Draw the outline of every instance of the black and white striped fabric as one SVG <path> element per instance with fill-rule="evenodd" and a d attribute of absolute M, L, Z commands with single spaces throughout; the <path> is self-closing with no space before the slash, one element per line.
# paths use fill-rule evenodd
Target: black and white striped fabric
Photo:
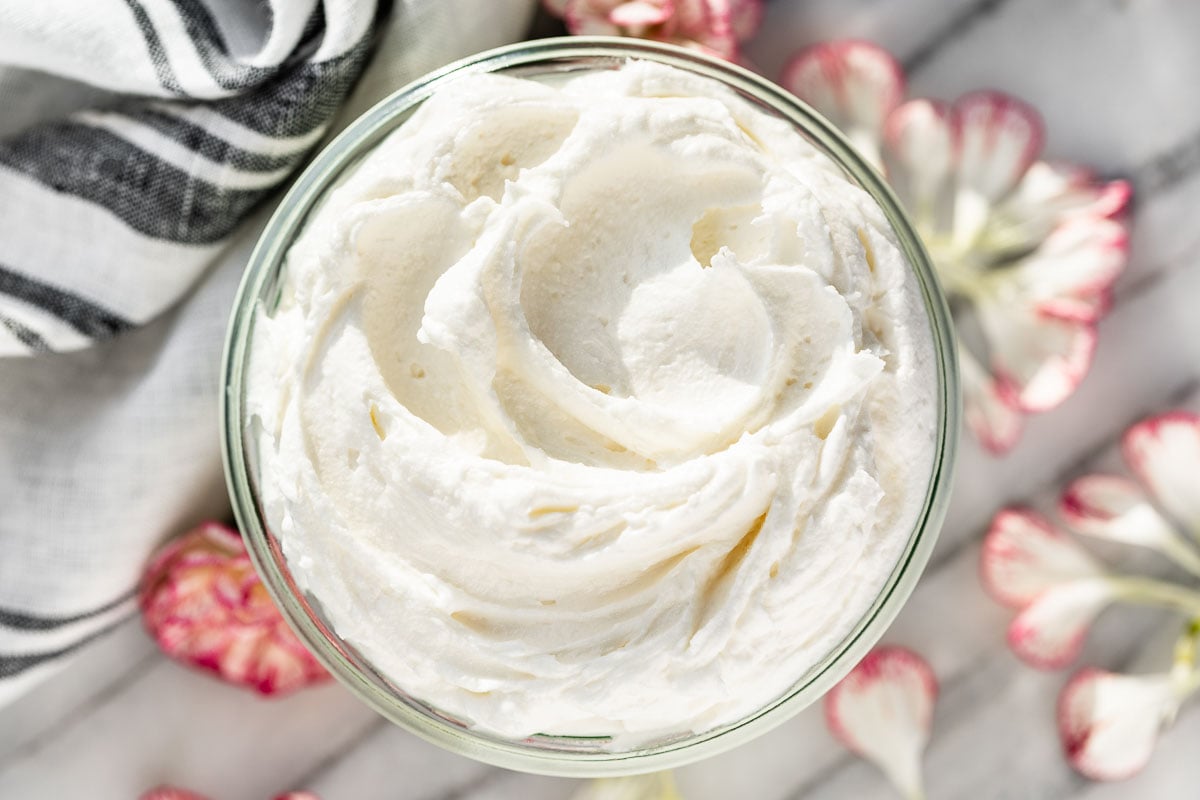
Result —
<path fill-rule="evenodd" d="M 0 70 L 39 70 L 66 80 L 35 92 L 5 92 L 5 76 L 0 76 L 0 112 L 7 118 L 0 139 L 0 357 L 77 350 L 147 322 L 175 303 L 194 283 L 249 212 L 286 179 L 320 139 L 367 60 L 373 35 L 390 2 L 371 0 L 0 0 Z M 97 90 L 89 107 L 56 117 L 47 89 L 78 93 L 79 82 Z"/>
<path fill-rule="evenodd" d="M 220 349 L 236 286 L 280 188 L 318 143 L 398 87 L 449 61 L 526 36 L 537 0 L 395 0 L 387 7 L 363 0 L 0 0 L 0 61 L 24 67 L 0 66 L 0 349 L 8 355 L 55 349 L 29 357 L 0 357 L 0 707 L 66 664 L 69 656 L 130 619 L 142 566 L 158 544 L 203 519 L 226 518 L 230 510 L 220 468 L 218 412 Z M 364 69 L 370 40 L 378 40 Z"/>

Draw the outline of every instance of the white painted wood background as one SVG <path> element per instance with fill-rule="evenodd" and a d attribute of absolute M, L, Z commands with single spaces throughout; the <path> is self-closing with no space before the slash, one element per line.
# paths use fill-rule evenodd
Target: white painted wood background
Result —
<path fill-rule="evenodd" d="M 926 763 L 929 798 L 1191 798 L 1200 796 L 1200 704 L 1186 708 L 1143 774 L 1123 784 L 1093 785 L 1073 774 L 1060 758 L 1052 707 L 1065 673 L 1039 673 L 1017 663 L 1002 645 L 1008 613 L 985 597 L 977 580 L 978 539 L 995 509 L 1011 501 L 1045 502 L 1063 479 L 1098 465 L 1119 467 L 1110 443 L 1126 425 L 1148 413 L 1177 405 L 1200 407 L 1200 86 L 1200 3 L 1189 0 L 774 0 L 750 55 L 769 77 L 795 49 L 823 38 L 853 35 L 879 40 L 908 64 L 913 92 L 949 99 L 972 89 L 991 87 L 1015 92 L 1041 109 L 1049 126 L 1048 155 L 1133 179 L 1137 194 L 1132 264 L 1118 285 L 1116 310 L 1102 323 L 1098 357 L 1090 377 L 1063 407 L 1034 419 L 1016 451 L 996 461 L 965 437 L 950 516 L 925 577 L 885 640 L 911 645 L 929 657 L 943 686 Z M 265 800 L 280 791 L 308 787 L 326 800 L 481 800 L 495 798 L 562 800 L 574 791 L 574 782 L 510 773 L 451 755 L 383 722 L 335 684 L 277 701 L 263 701 L 179 667 L 159 656 L 134 619 L 82 651 L 66 668 L 0 712 L 0 798 L 130 800 L 155 783 L 171 782 L 225 800 Z M 749 745 L 678 772 L 681 789 L 687 800 L 892 797 L 880 775 L 836 746 L 813 709 Z M 1105 614 L 1086 647 L 1083 661 L 1120 670 L 1164 667 L 1178 620 L 1162 613 L 1121 609 Z M 1162 570 L 1152 557 L 1136 563 Z"/>

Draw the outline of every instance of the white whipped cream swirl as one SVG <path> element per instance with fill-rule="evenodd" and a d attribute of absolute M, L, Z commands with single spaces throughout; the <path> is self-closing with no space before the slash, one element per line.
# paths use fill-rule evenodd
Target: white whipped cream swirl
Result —
<path fill-rule="evenodd" d="M 878 206 L 789 125 L 757 109 L 713 81 L 648 62 L 547 83 L 494 75 L 468 75 L 446 86 L 366 157 L 312 215 L 288 255 L 280 307 L 258 318 L 247 401 L 259 437 L 264 507 L 299 586 L 311 594 L 340 636 L 406 692 L 467 724 L 501 735 L 612 735 L 622 745 L 731 723 L 775 700 L 836 646 L 865 613 L 898 560 L 924 501 L 933 459 L 936 381 L 932 339 L 917 282 Z"/>

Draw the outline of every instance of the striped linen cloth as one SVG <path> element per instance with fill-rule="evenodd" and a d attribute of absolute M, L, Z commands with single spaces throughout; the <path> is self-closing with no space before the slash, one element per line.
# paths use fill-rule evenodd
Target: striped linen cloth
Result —
<path fill-rule="evenodd" d="M 375 0 L 273 0 L 269 3 L 221 0 L 9 0 L 0 5 L 0 60 L 9 68 L 35 69 L 101 89 L 102 93 L 85 109 L 24 125 L 0 138 L 0 356 L 80 349 L 153 319 L 180 298 L 213 259 L 244 217 L 289 175 L 320 138 L 365 63 L 381 8 Z M 25 104 L 54 111 L 41 92 L 1 96 L 7 113 L 26 117 Z"/>
<path fill-rule="evenodd" d="M 467 54 L 518 39 L 528 31 L 535 0 L 0 0 L 0 704 L 52 671 L 64 658 L 133 614 L 133 593 L 142 565 L 157 543 L 199 519 L 228 514 L 219 460 L 217 410 L 219 354 L 237 280 L 280 189 L 324 139 L 385 95 L 421 74 Z"/>

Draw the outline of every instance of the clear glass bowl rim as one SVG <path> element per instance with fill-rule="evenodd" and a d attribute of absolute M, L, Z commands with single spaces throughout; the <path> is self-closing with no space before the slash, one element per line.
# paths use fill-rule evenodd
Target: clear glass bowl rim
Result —
<path fill-rule="evenodd" d="M 925 249 L 887 184 L 833 125 L 788 92 L 748 70 L 688 49 L 659 43 L 611 37 L 565 37 L 524 42 L 476 54 L 441 68 L 395 91 L 357 119 L 321 151 L 293 184 L 268 222 L 252 254 L 237 294 L 227 333 L 222 366 L 223 390 L 220 408 L 223 465 L 235 516 L 257 571 L 291 627 L 328 670 L 364 702 L 392 722 L 445 749 L 503 768 L 550 775 L 589 777 L 643 773 L 677 767 L 733 748 L 779 725 L 815 701 L 840 680 L 879 639 L 911 593 L 931 553 L 947 509 L 959 429 L 961 402 L 955 342 L 949 309 Z M 614 753 L 575 751 L 501 739 L 465 729 L 421 711 L 375 683 L 347 658 L 297 597 L 283 566 L 283 557 L 266 528 L 249 471 L 244 433 L 244 378 L 254 316 L 265 285 L 282 270 L 284 256 L 310 210 L 350 161 L 376 144 L 444 83 L 466 73 L 499 71 L 583 60 L 611 63 L 628 58 L 656 61 L 719 81 L 789 121 L 845 170 L 882 208 L 919 280 L 938 357 L 938 407 L 936 454 L 924 506 L 906 548 L 872 606 L 842 643 L 796 682 L 790 691 L 749 717 L 723 727 L 660 745 Z"/>

